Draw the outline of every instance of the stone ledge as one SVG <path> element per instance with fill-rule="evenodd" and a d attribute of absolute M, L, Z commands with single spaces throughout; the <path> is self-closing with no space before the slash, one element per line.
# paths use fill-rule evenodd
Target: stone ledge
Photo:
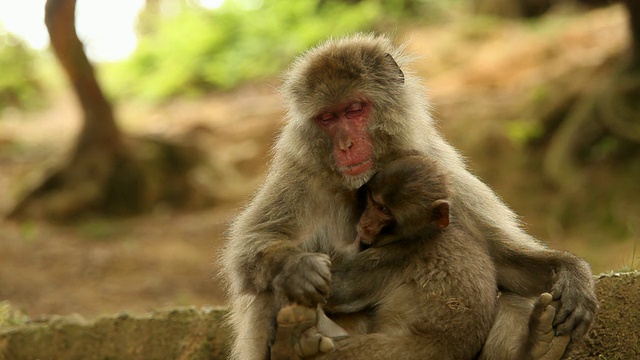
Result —
<path fill-rule="evenodd" d="M 229 332 L 223 321 L 225 308 L 180 308 L 138 317 L 125 314 L 89 321 L 76 317 L 59 317 L 41 322 L 31 322 L 21 325 L 0 327 L 0 360 L 43 359 L 187 359 L 225 359 L 229 336 Z M 640 359 L 640 272 L 602 274 L 596 279 L 597 294 L 602 305 L 588 338 L 580 344 L 569 359 L 621 360 Z"/>
<path fill-rule="evenodd" d="M 43 322 L 32 322 L 22 325 L 0 328 L 0 360 L 45 359 L 84 359 L 88 360 L 127 359 L 225 359 L 229 332 L 224 325 L 223 318 L 226 312 L 225 308 L 208 308 L 204 309 L 186 308 L 178 308 L 162 312 L 156 312 L 140 317 L 123 314 L 113 317 L 107 317 L 88 322 L 76 316 L 54 318 Z"/>

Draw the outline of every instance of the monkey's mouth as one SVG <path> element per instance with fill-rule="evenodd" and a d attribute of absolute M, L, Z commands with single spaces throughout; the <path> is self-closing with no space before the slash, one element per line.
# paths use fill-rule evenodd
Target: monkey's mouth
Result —
<path fill-rule="evenodd" d="M 367 160 L 351 165 L 346 165 L 341 167 L 340 170 L 344 175 L 351 176 L 355 176 L 360 175 L 372 168 L 373 162 L 371 159 L 365 159 Z"/>
<path fill-rule="evenodd" d="M 372 247 L 374 242 L 375 238 L 373 235 L 369 234 L 363 234 L 363 232 L 359 230 L 356 235 L 356 241 L 358 245 L 358 249 L 359 251 L 363 251 Z"/>
<path fill-rule="evenodd" d="M 358 251 L 362 252 L 372 247 L 372 244 L 368 244 L 363 242 L 359 242 L 358 245 Z"/>

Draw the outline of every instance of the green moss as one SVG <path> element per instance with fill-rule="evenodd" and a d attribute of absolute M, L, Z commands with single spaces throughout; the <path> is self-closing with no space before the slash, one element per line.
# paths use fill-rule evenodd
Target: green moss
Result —
<path fill-rule="evenodd" d="M 26 315 L 22 314 L 20 311 L 13 309 L 8 301 L 0 301 L 0 327 L 3 327 L 19 325 L 25 323 L 27 319 Z"/>

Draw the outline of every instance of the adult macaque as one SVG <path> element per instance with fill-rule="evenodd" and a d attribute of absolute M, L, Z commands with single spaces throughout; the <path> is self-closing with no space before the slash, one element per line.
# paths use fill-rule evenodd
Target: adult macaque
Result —
<path fill-rule="evenodd" d="M 498 303 L 495 268 L 488 252 L 487 242 L 464 223 L 457 220 L 454 209 L 451 217 L 446 175 L 434 161 L 418 154 L 391 161 L 361 189 L 366 205 L 358 223 L 357 238 L 351 249 L 336 257 L 332 267 L 332 290 L 324 310 L 340 314 L 363 313 L 357 324 L 345 324 L 351 337 L 337 340 L 337 352 L 319 358 L 333 358 L 335 354 L 345 358 L 402 359 L 407 358 L 434 359 L 474 359 L 480 352 L 492 327 Z M 568 334 L 562 341 L 554 341 L 551 321 L 556 310 L 550 306 L 551 294 L 543 294 L 533 312 L 533 302 L 517 296 L 506 295 L 501 297 L 501 306 L 513 309 L 517 319 L 499 319 L 503 321 L 518 321 L 507 336 L 517 345 L 507 351 L 492 348 L 484 349 L 481 359 L 525 360 L 542 358 L 559 359 L 565 350 Z M 276 340 L 271 352 L 271 360 L 283 360 L 321 355 L 334 349 L 333 340 L 323 335 L 344 336 L 326 327 L 326 319 L 312 309 L 294 305 L 282 309 L 279 313 Z M 373 352 L 369 342 L 396 342 L 401 338 L 403 346 L 391 346 L 381 353 Z M 385 340 L 357 334 L 377 334 Z M 522 326 L 530 318 L 530 329 Z"/>
<path fill-rule="evenodd" d="M 225 276 L 229 283 L 230 319 L 235 335 L 232 357 L 236 359 L 264 359 L 268 357 L 269 342 L 273 340 L 277 309 L 290 302 L 312 307 L 325 302 L 330 291 L 330 257 L 352 243 L 356 236 L 356 226 L 361 210 L 358 205 L 356 190 L 399 154 L 416 151 L 439 163 L 450 176 L 451 203 L 457 211 L 458 219 L 477 231 L 486 241 L 495 268 L 499 288 L 524 297 L 537 297 L 549 291 L 560 304 L 554 322 L 556 334 L 571 333 L 573 342 L 579 340 L 590 326 L 597 306 L 590 269 L 585 262 L 571 255 L 551 251 L 523 231 L 514 214 L 487 186 L 469 172 L 457 151 L 441 137 L 429 115 L 423 89 L 415 78 L 402 70 L 408 59 L 384 37 L 358 35 L 340 40 L 330 41 L 308 52 L 295 63 L 289 72 L 282 91 L 288 106 L 288 120 L 275 146 L 274 156 L 265 182 L 252 201 L 232 225 L 222 258 Z M 402 337 L 383 338 L 371 333 L 375 340 L 365 346 L 382 351 L 405 343 Z"/>

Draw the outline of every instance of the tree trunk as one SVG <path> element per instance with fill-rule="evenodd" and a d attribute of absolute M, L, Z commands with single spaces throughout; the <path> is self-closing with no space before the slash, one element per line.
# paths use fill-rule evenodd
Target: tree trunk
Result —
<path fill-rule="evenodd" d="M 623 3 L 627 9 L 629 16 L 629 26 L 631 34 L 631 53 L 630 70 L 634 72 L 640 71 L 640 1 L 636 0 L 625 0 Z"/>
<path fill-rule="evenodd" d="M 45 21 L 50 37 L 51 46 L 70 82 L 82 109 L 83 121 L 81 130 L 68 163 L 46 178 L 43 183 L 30 193 L 14 207 L 9 216 L 14 217 L 25 216 L 66 218 L 88 209 L 101 207 L 104 203 L 105 197 L 104 191 L 115 169 L 125 156 L 122 138 L 114 120 L 112 107 L 105 97 L 96 80 L 93 69 L 84 51 L 75 29 L 75 14 L 76 0 L 48 0 L 45 7 Z"/>
<path fill-rule="evenodd" d="M 82 128 L 68 162 L 48 176 L 44 181 L 15 205 L 8 217 L 44 217 L 52 219 L 69 219 L 82 214 L 93 213 L 122 215 L 140 213 L 148 210 L 161 201 L 177 206 L 200 205 L 210 203 L 207 194 L 201 194 L 190 180 L 191 172 L 200 162 L 202 155 L 196 148 L 154 139 L 125 140 L 115 122 L 112 107 L 105 97 L 97 81 L 93 70 L 75 30 L 75 10 L 76 0 L 48 0 L 45 9 L 45 22 L 50 35 L 51 45 L 70 82 L 82 109 L 83 119 Z"/>
<path fill-rule="evenodd" d="M 75 157 L 92 148 L 99 148 L 105 151 L 118 149 L 121 145 L 121 137 L 114 120 L 112 108 L 100 88 L 95 77 L 93 69 L 84 52 L 82 44 L 77 35 L 75 27 L 75 14 L 76 0 L 48 0 L 45 9 L 45 21 L 50 37 L 51 45 L 57 57 L 69 78 L 83 111 L 84 120 L 82 129 L 75 150 Z"/>

